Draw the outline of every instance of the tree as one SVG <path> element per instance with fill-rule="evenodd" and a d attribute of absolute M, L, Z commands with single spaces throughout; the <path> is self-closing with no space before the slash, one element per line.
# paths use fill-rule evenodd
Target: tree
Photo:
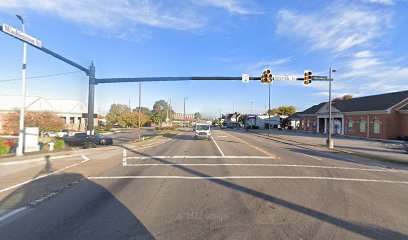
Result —
<path fill-rule="evenodd" d="M 39 127 L 40 132 L 47 131 L 58 131 L 64 129 L 65 123 L 56 113 L 52 112 L 26 112 L 25 119 L 25 127 Z M 4 128 L 6 132 L 14 133 L 18 133 L 19 129 L 19 122 L 20 112 L 17 110 L 13 112 L 6 115 L 5 120 Z"/>
<path fill-rule="evenodd" d="M 167 116 L 167 111 L 169 111 L 169 117 L 170 119 L 174 112 L 170 107 L 169 104 L 164 100 L 159 100 L 154 103 L 152 113 L 152 118 L 153 122 L 158 123 L 164 122 L 166 120 Z"/>
<path fill-rule="evenodd" d="M 147 116 L 151 115 L 151 110 L 149 108 L 145 107 L 141 107 L 141 109 L 140 107 L 141 113 L 145 114 Z M 137 108 L 133 109 L 134 112 L 139 112 L 139 107 L 135 107 Z"/>
<path fill-rule="evenodd" d="M 108 114 L 106 116 L 107 121 L 110 123 L 117 124 L 119 119 L 118 117 L 123 114 L 126 113 L 130 113 L 131 111 L 131 110 L 127 105 L 123 104 L 112 104 Z"/>
<path fill-rule="evenodd" d="M 117 122 L 120 126 L 125 127 L 138 127 L 139 125 L 139 113 L 137 112 L 127 112 L 129 113 L 124 113 L 120 115 L 119 114 L 117 118 L 118 122 Z M 145 114 L 141 113 L 140 118 L 140 125 L 142 126 L 148 121 L 148 117 Z"/>
<path fill-rule="evenodd" d="M 296 112 L 296 107 L 292 106 L 279 106 L 281 107 L 270 109 L 269 111 L 268 110 L 266 114 L 269 114 L 270 111 L 271 116 L 272 115 L 285 115 L 287 116 L 292 114 Z"/>
<path fill-rule="evenodd" d="M 343 95 L 342 97 L 337 97 L 332 100 L 334 102 L 336 102 L 344 100 L 353 98 L 353 95 L 349 94 L 345 94 L 347 95 Z"/>
<path fill-rule="evenodd" d="M 198 120 L 202 119 L 202 117 L 200 113 L 198 112 L 197 111 L 194 115 L 194 117 L 197 121 Z"/>

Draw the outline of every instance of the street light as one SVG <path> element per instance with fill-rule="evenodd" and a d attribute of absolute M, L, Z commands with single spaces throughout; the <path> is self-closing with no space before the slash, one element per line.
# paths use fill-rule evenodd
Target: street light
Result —
<path fill-rule="evenodd" d="M 23 53 L 22 74 L 21 94 L 20 107 L 20 114 L 19 131 L 18 146 L 16 151 L 16 155 L 18 156 L 22 156 L 24 151 L 24 137 L 25 133 L 24 129 L 25 109 L 26 86 L 26 57 L 27 45 L 24 41 L 23 46 Z M 19 15 L 15 16 L 21 21 L 22 27 L 22 32 L 25 33 L 25 27 L 23 18 Z"/>
<path fill-rule="evenodd" d="M 332 110 L 331 89 L 331 83 L 333 79 L 332 78 L 331 74 L 337 71 L 335 70 L 330 67 L 329 70 L 329 135 L 327 140 L 327 144 L 328 149 L 333 149 L 334 147 L 334 143 L 332 137 Z"/>
<path fill-rule="evenodd" d="M 183 120 L 184 118 L 183 122 L 183 126 L 184 128 L 186 117 L 185 112 L 185 108 L 186 100 L 188 100 L 188 97 L 185 97 L 184 100 L 184 115 Z"/>

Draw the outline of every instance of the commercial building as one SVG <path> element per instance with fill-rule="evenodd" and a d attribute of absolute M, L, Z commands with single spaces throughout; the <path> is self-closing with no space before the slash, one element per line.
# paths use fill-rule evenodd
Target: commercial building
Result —
<path fill-rule="evenodd" d="M 87 119 L 82 118 L 82 113 L 87 113 L 87 105 L 83 102 L 79 100 L 48 99 L 41 97 L 26 96 L 26 111 L 39 112 L 54 112 L 65 121 L 65 129 L 73 131 L 85 131 L 87 124 Z M 0 134 L 9 134 L 11 133 L 6 133 L 2 127 L 6 121 L 5 117 L 7 114 L 19 109 L 20 105 L 20 96 L 0 96 Z M 94 125 L 96 126 L 99 120 L 95 119 Z"/>
<path fill-rule="evenodd" d="M 335 134 L 361 137 L 385 139 L 401 139 L 408 136 L 408 91 L 395 92 L 384 94 L 354 98 L 338 101 L 332 103 L 332 119 L 333 117 L 332 132 Z M 324 133 L 328 133 L 329 117 L 329 106 L 328 102 L 323 102 L 309 108 L 302 112 L 298 113 L 300 117 L 300 129 L 307 131 Z"/>

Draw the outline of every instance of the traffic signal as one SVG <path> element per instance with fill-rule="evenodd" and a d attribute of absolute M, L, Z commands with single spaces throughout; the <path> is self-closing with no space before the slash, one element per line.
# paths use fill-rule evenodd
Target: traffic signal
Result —
<path fill-rule="evenodd" d="M 267 71 L 267 83 L 270 84 L 271 84 L 272 80 L 272 76 L 271 71 L 270 69 L 265 70 Z"/>
<path fill-rule="evenodd" d="M 310 70 L 305 70 L 304 73 L 304 85 L 306 86 L 312 83 L 312 71 Z"/>
<path fill-rule="evenodd" d="M 271 71 L 270 69 L 265 69 L 263 72 L 262 76 L 261 77 L 261 83 L 266 84 L 270 84 L 272 80 L 272 76 Z"/>

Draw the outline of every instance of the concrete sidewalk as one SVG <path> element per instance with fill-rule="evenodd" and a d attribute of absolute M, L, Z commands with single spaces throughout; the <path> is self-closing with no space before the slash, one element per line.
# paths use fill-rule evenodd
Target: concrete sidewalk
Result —
<path fill-rule="evenodd" d="M 399 162 L 408 163 L 408 155 L 402 147 L 402 143 L 397 141 L 391 141 L 383 140 L 385 141 L 366 139 L 361 139 L 342 136 L 334 135 L 333 137 L 335 150 L 369 157 L 370 158 L 395 162 Z M 290 141 L 323 147 L 326 147 L 326 140 L 328 136 L 327 134 L 312 133 L 308 133 L 297 131 L 271 129 L 271 136 L 284 139 Z M 267 134 L 268 130 L 263 129 L 257 130 L 252 129 L 247 132 Z"/>

